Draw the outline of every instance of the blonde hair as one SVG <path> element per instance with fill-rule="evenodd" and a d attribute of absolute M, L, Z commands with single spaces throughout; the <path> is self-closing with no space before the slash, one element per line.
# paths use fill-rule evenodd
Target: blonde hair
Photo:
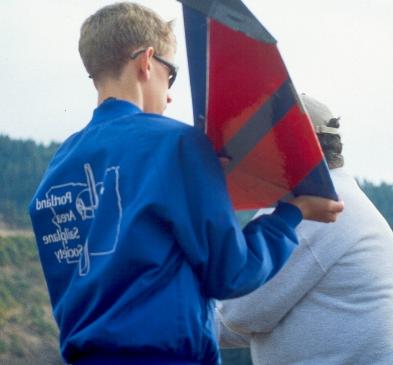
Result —
<path fill-rule="evenodd" d="M 96 80 L 103 76 L 118 77 L 133 51 L 146 47 L 153 47 L 157 55 L 163 55 L 176 46 L 175 38 L 172 27 L 173 21 L 166 22 L 152 10 L 139 4 L 126 2 L 122 2 L 103 7 L 86 19 L 81 28 L 81 32 L 79 42 L 79 52 L 85 67 L 90 76 Z"/>

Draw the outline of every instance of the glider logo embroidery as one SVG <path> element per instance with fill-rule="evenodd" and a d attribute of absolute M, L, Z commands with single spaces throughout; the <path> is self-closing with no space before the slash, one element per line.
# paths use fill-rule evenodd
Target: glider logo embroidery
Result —
<path fill-rule="evenodd" d="M 54 247 L 54 256 L 58 263 L 79 264 L 79 276 L 85 276 L 90 272 L 91 258 L 95 256 L 101 256 L 110 255 L 115 252 L 118 241 L 122 216 L 122 208 L 119 187 L 119 166 L 113 166 L 105 170 L 102 181 L 96 183 L 91 164 L 85 163 L 84 168 L 86 182 L 71 182 L 51 187 L 45 194 L 45 199 L 35 199 L 36 210 L 49 209 L 53 215 L 51 221 L 53 229 L 42 236 L 42 243 L 49 247 Z M 105 211 L 99 208 L 105 206 Z"/>

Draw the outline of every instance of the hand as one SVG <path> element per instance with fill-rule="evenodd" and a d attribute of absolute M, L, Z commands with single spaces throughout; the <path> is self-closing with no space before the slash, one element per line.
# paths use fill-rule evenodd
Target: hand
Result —
<path fill-rule="evenodd" d="M 344 203 L 341 201 L 336 202 L 336 201 L 319 197 L 302 195 L 293 199 L 290 203 L 298 207 L 301 211 L 304 219 L 328 223 L 336 221 L 338 215 L 343 211 L 344 207 Z"/>

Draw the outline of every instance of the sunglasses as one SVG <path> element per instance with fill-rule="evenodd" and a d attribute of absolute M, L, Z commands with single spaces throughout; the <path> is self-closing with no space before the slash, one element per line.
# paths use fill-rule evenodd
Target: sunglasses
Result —
<path fill-rule="evenodd" d="M 176 78 L 178 70 L 178 66 L 177 66 L 170 62 L 165 60 L 159 56 L 154 54 L 153 53 L 153 58 L 167 68 L 169 72 L 168 79 L 168 90 L 172 86 Z M 134 60 L 135 59 L 146 51 L 146 49 L 144 49 L 136 52 L 129 57 Z"/>

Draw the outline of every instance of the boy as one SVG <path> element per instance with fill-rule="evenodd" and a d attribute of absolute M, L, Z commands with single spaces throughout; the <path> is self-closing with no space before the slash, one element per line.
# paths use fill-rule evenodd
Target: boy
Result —
<path fill-rule="evenodd" d="M 31 203 L 30 212 L 55 317 L 60 328 L 61 351 L 65 360 L 74 364 L 218 364 L 219 358 L 213 327 L 212 297 L 222 299 L 243 295 L 256 288 L 278 271 L 292 251 L 297 242 L 294 229 L 303 217 L 327 221 L 334 221 L 343 204 L 318 198 L 301 197 L 288 204 L 281 204 L 273 214 L 262 218 L 247 227 L 243 234 L 237 224 L 228 196 L 221 168 L 209 142 L 202 132 L 161 115 L 171 99 L 167 91 L 175 80 L 177 69 L 172 62 L 175 51 L 175 39 L 170 24 L 163 21 L 151 10 L 133 3 L 118 3 L 103 8 L 88 18 L 82 26 L 79 48 L 83 62 L 98 92 L 98 106 L 86 127 L 69 138 L 54 156 Z"/>

